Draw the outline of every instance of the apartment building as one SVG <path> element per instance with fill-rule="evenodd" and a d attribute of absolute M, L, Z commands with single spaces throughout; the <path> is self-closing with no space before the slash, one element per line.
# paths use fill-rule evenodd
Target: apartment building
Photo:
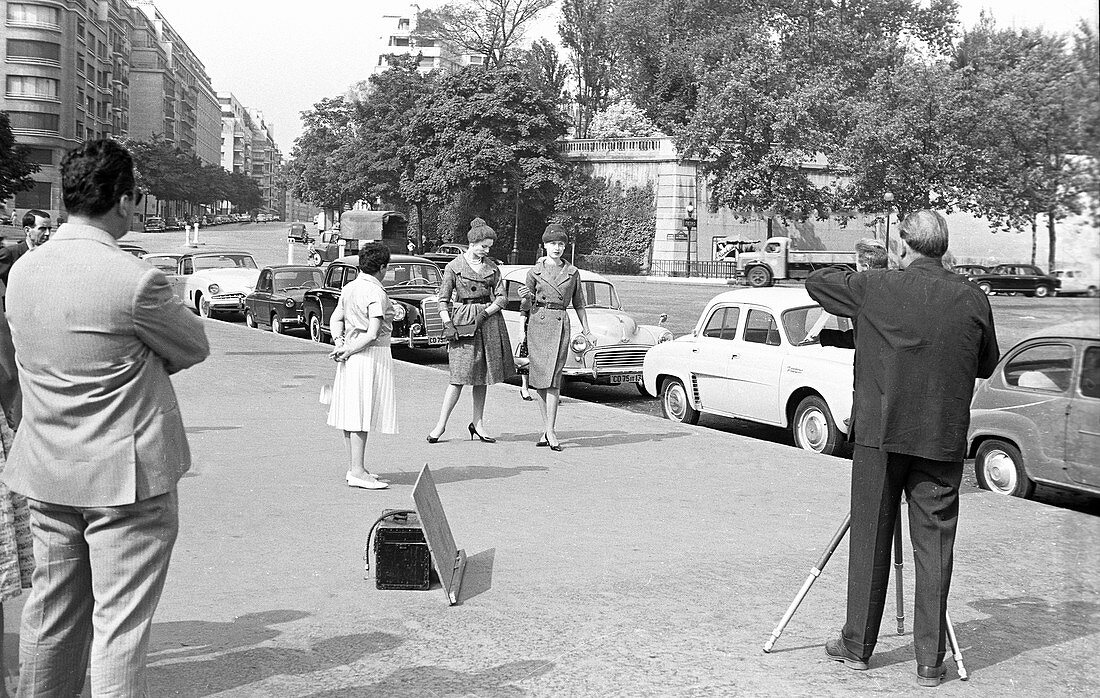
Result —
<path fill-rule="evenodd" d="M 32 189 L 17 195 L 11 209 L 41 208 L 57 214 L 61 208 L 59 163 L 65 152 L 89 137 L 125 137 L 129 134 L 130 78 L 130 36 L 135 25 L 135 13 L 125 0 L 101 0 L 94 2 L 67 0 L 22 0 L 1 2 L 4 22 L 0 23 L 0 78 L 5 88 L 0 97 L 0 110 L 8 111 L 16 141 L 29 149 L 31 158 L 41 166 Z"/>
<path fill-rule="evenodd" d="M 285 210 L 285 197 L 278 183 L 278 177 L 282 164 L 282 155 L 275 142 L 274 127 L 264 119 L 262 112 L 244 106 L 232 93 L 222 92 L 217 95 L 221 111 L 221 166 L 230 172 L 247 174 L 256 182 L 260 189 L 262 200 L 261 212 L 282 215 Z"/>
<path fill-rule="evenodd" d="M 421 30 L 418 26 L 420 7 L 415 4 L 410 4 L 404 13 L 382 15 L 380 25 L 382 33 L 376 38 L 376 49 L 377 55 L 372 62 L 374 73 L 384 72 L 388 67 L 387 57 L 393 55 L 404 55 L 419 56 L 419 71 L 425 73 L 435 70 L 453 72 L 472 64 L 478 65 L 484 63 L 484 56 L 465 53 L 455 44 L 441 39 Z"/>
<path fill-rule="evenodd" d="M 152 0 L 126 0 L 145 20 L 137 24 L 132 33 L 132 54 L 130 62 L 130 137 L 139 140 L 162 138 L 169 140 L 185 152 L 195 154 L 204 164 L 217 164 L 221 159 L 221 109 L 205 67 L 157 8 Z"/>

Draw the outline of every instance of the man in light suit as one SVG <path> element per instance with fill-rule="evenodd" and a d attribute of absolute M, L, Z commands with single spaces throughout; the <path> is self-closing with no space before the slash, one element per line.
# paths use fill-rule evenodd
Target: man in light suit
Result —
<path fill-rule="evenodd" d="M 950 585 L 970 403 L 976 378 L 990 377 L 1000 356 L 988 297 L 973 283 L 943 268 L 942 259 L 948 248 L 948 228 L 944 217 L 928 209 L 908 215 L 900 225 L 902 270 L 875 269 L 855 273 L 833 268 L 814 272 L 805 283 L 810 296 L 831 314 L 852 318 L 856 324 L 854 376 L 855 391 L 851 421 L 855 442 L 852 470 L 847 620 L 838 639 L 826 643 L 826 656 L 856 670 L 866 670 L 877 641 L 889 581 L 892 541 L 902 491 L 906 492 L 915 566 L 915 609 L 913 630 L 918 685 L 939 686 L 944 670 L 947 599 Z"/>
<path fill-rule="evenodd" d="M 71 216 L 46 246 L 20 260 L 9 276 L 8 312 L 24 396 L 24 416 L 3 476 L 9 487 L 30 499 L 36 568 L 21 627 L 19 696 L 72 696 L 80 693 L 89 661 L 93 696 L 145 696 L 145 658 L 152 619 L 162 590 L 178 528 L 177 482 L 190 466 L 190 453 L 170 375 L 205 360 L 210 350 L 201 322 L 173 294 L 163 273 L 119 248 L 142 194 L 136 190 L 131 155 L 114 140 L 88 141 L 68 154 L 61 164 L 64 203 Z"/>

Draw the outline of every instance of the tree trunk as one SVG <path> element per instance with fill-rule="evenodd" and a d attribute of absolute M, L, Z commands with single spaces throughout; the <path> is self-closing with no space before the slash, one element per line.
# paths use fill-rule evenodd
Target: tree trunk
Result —
<path fill-rule="evenodd" d="M 1056 254 L 1056 241 L 1055 212 L 1052 210 L 1047 212 L 1047 222 L 1049 241 L 1048 266 L 1047 272 L 1052 274 L 1055 268 Z"/>
<path fill-rule="evenodd" d="M 1031 264 L 1035 266 L 1037 257 L 1037 214 L 1033 214 L 1031 224 L 1032 222 L 1031 259 Z"/>
<path fill-rule="evenodd" d="M 425 253 L 424 244 L 423 203 L 419 200 L 415 202 L 415 206 L 417 219 L 417 249 L 419 254 Z"/>

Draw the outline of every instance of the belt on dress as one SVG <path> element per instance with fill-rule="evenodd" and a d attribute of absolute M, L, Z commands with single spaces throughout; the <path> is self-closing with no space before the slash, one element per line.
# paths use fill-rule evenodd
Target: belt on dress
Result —
<path fill-rule="evenodd" d="M 490 296 L 481 296 L 477 297 L 461 298 L 460 297 L 459 302 L 466 304 L 473 303 L 488 303 L 492 300 Z"/>
<path fill-rule="evenodd" d="M 557 310 L 561 311 L 566 309 L 566 305 L 562 303 L 548 302 L 540 302 L 536 301 L 534 305 L 537 307 L 543 307 L 552 310 Z"/>

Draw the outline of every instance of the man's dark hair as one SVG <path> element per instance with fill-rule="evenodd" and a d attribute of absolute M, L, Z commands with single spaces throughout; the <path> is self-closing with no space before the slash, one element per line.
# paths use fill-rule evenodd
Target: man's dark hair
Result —
<path fill-rule="evenodd" d="M 40 217 L 49 219 L 51 217 L 49 213 L 38 209 L 31 209 L 25 213 L 22 219 L 22 225 L 24 228 L 29 227 L 34 227 L 36 221 L 36 217 Z"/>
<path fill-rule="evenodd" d="M 133 194 L 135 185 L 132 156 L 122 145 L 111 139 L 89 140 L 65 155 L 61 163 L 63 199 L 66 208 L 72 213 L 90 216 L 99 216 L 111 210 L 125 194 Z"/>
<path fill-rule="evenodd" d="M 374 274 L 389 263 L 391 256 L 389 249 L 382 243 L 378 242 L 372 242 L 363 246 L 359 253 L 359 269 L 363 272 L 369 274 Z"/>

